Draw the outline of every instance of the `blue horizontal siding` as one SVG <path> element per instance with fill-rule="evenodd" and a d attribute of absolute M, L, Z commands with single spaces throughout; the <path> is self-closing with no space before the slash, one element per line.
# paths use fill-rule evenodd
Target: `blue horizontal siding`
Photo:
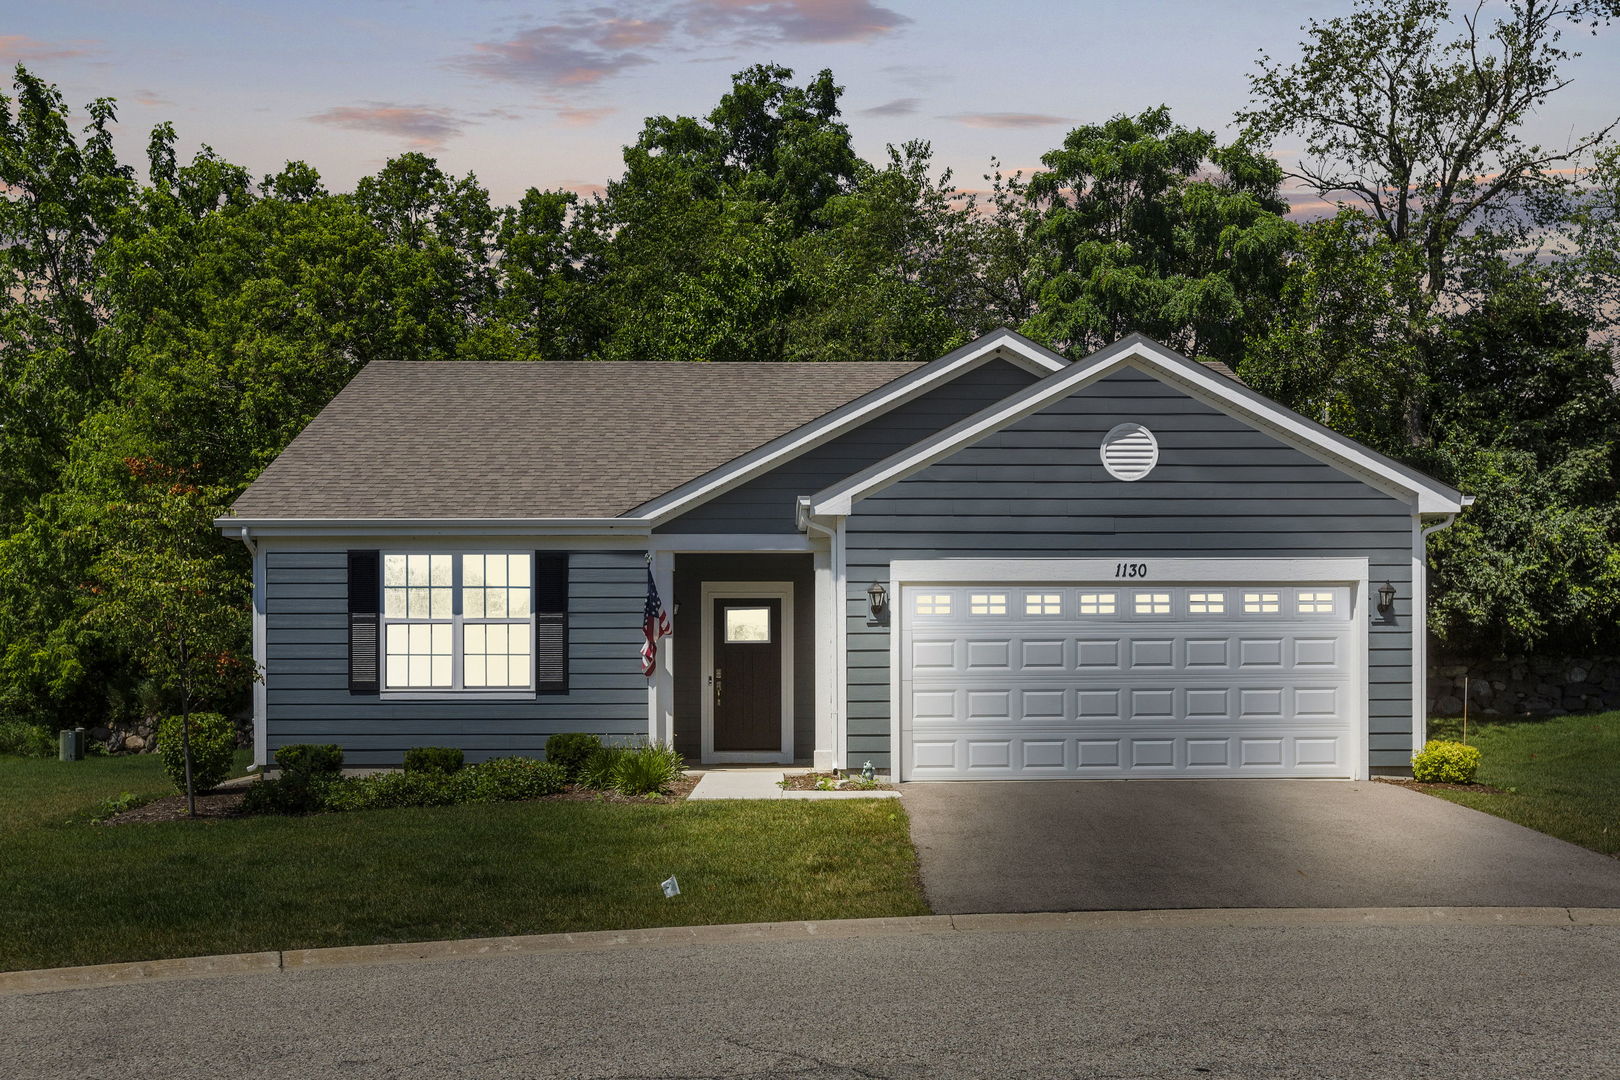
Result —
<path fill-rule="evenodd" d="M 515 754 L 542 756 L 547 736 L 562 731 L 589 731 L 620 742 L 644 735 L 646 728 L 646 684 L 639 661 L 641 611 L 645 595 L 645 565 L 641 551 L 577 552 L 570 556 L 570 690 L 565 694 L 543 694 L 519 701 L 427 701 L 348 694 L 346 552 L 266 551 L 266 720 L 269 750 L 292 743 L 316 741 L 342 744 L 349 765 L 398 765 L 407 748 L 425 745 L 459 746 L 471 761 Z"/>
<path fill-rule="evenodd" d="M 654 531 L 680 533 L 796 533 L 796 504 L 799 496 L 813 494 L 917 442 L 1031 384 L 1036 376 L 1003 360 L 992 360 L 887 413 L 681 515 Z"/>
<path fill-rule="evenodd" d="M 858 502 L 846 524 L 849 760 L 890 766 L 890 683 L 888 630 L 867 625 L 867 588 L 873 580 L 888 582 L 890 561 L 941 558 L 1067 557 L 1129 559 L 1156 554 L 1171 557 L 1366 557 L 1374 583 L 1393 583 L 1399 595 L 1392 620 L 1375 619 L 1369 635 L 1370 763 L 1375 766 L 1404 765 L 1411 755 L 1411 507 L 1144 373 L 1129 369 L 1116 373 Z M 1107 475 L 1097 456 L 1102 436 L 1115 425 L 1130 420 L 1150 428 L 1160 444 L 1159 464 L 1144 480 L 1124 484 Z"/>

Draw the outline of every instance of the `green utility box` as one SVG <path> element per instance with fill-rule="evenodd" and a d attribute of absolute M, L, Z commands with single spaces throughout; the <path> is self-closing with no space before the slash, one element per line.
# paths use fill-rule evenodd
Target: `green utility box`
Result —
<path fill-rule="evenodd" d="M 85 732 L 82 727 L 69 730 L 63 730 L 59 732 L 59 761 L 79 761 L 84 757 L 85 741 Z"/>

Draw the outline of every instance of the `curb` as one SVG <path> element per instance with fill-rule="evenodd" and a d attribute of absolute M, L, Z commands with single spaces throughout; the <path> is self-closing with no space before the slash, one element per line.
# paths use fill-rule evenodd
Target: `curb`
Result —
<path fill-rule="evenodd" d="M 796 922 L 706 925 L 271 951 L 61 968 L 0 972 L 0 996 L 96 988 L 142 982 L 226 975 L 260 974 L 499 955 L 534 955 L 652 947 L 752 944 L 795 941 L 876 938 L 926 934 L 1148 929 L 1461 926 L 1620 927 L 1620 908 L 1508 907 L 1417 907 L 1412 908 L 1186 909 L 1052 913 L 996 913 Z"/>

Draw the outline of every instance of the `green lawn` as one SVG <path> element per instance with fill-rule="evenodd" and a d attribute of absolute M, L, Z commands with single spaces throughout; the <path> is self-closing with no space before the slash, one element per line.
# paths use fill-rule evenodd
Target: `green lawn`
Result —
<path fill-rule="evenodd" d="M 166 786 L 156 759 L 143 757 L 64 762 L 0 759 L 0 970 L 273 949 L 652 926 L 925 914 L 905 812 L 894 800 L 690 803 L 631 805 L 589 802 L 545 802 L 384 811 L 290 819 L 262 818 L 107 827 L 83 822 L 89 808 L 123 791 L 162 795 Z M 666 901 L 658 883 L 677 874 L 683 895 Z"/>
<path fill-rule="evenodd" d="M 1547 719 L 1470 724 L 1467 742 L 1480 748 L 1483 757 L 1477 781 L 1506 790 L 1504 794 L 1443 790 L 1431 792 L 1439 797 L 1495 815 L 1611 856 L 1620 856 L 1620 712 Z M 1459 738 L 1460 720 L 1432 720 L 1430 738 Z"/>

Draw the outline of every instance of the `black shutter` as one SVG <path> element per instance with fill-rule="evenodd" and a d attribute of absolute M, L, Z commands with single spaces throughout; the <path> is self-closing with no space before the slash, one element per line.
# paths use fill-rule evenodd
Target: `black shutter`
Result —
<path fill-rule="evenodd" d="M 564 693 L 568 692 L 568 554 L 552 552 L 537 552 L 535 581 L 536 641 L 536 687 L 539 692 Z"/>
<path fill-rule="evenodd" d="M 379 692 L 380 644 L 379 639 L 380 583 L 380 553 L 375 550 L 352 550 L 347 553 L 348 605 L 349 690 L 351 694 L 374 694 Z"/>

